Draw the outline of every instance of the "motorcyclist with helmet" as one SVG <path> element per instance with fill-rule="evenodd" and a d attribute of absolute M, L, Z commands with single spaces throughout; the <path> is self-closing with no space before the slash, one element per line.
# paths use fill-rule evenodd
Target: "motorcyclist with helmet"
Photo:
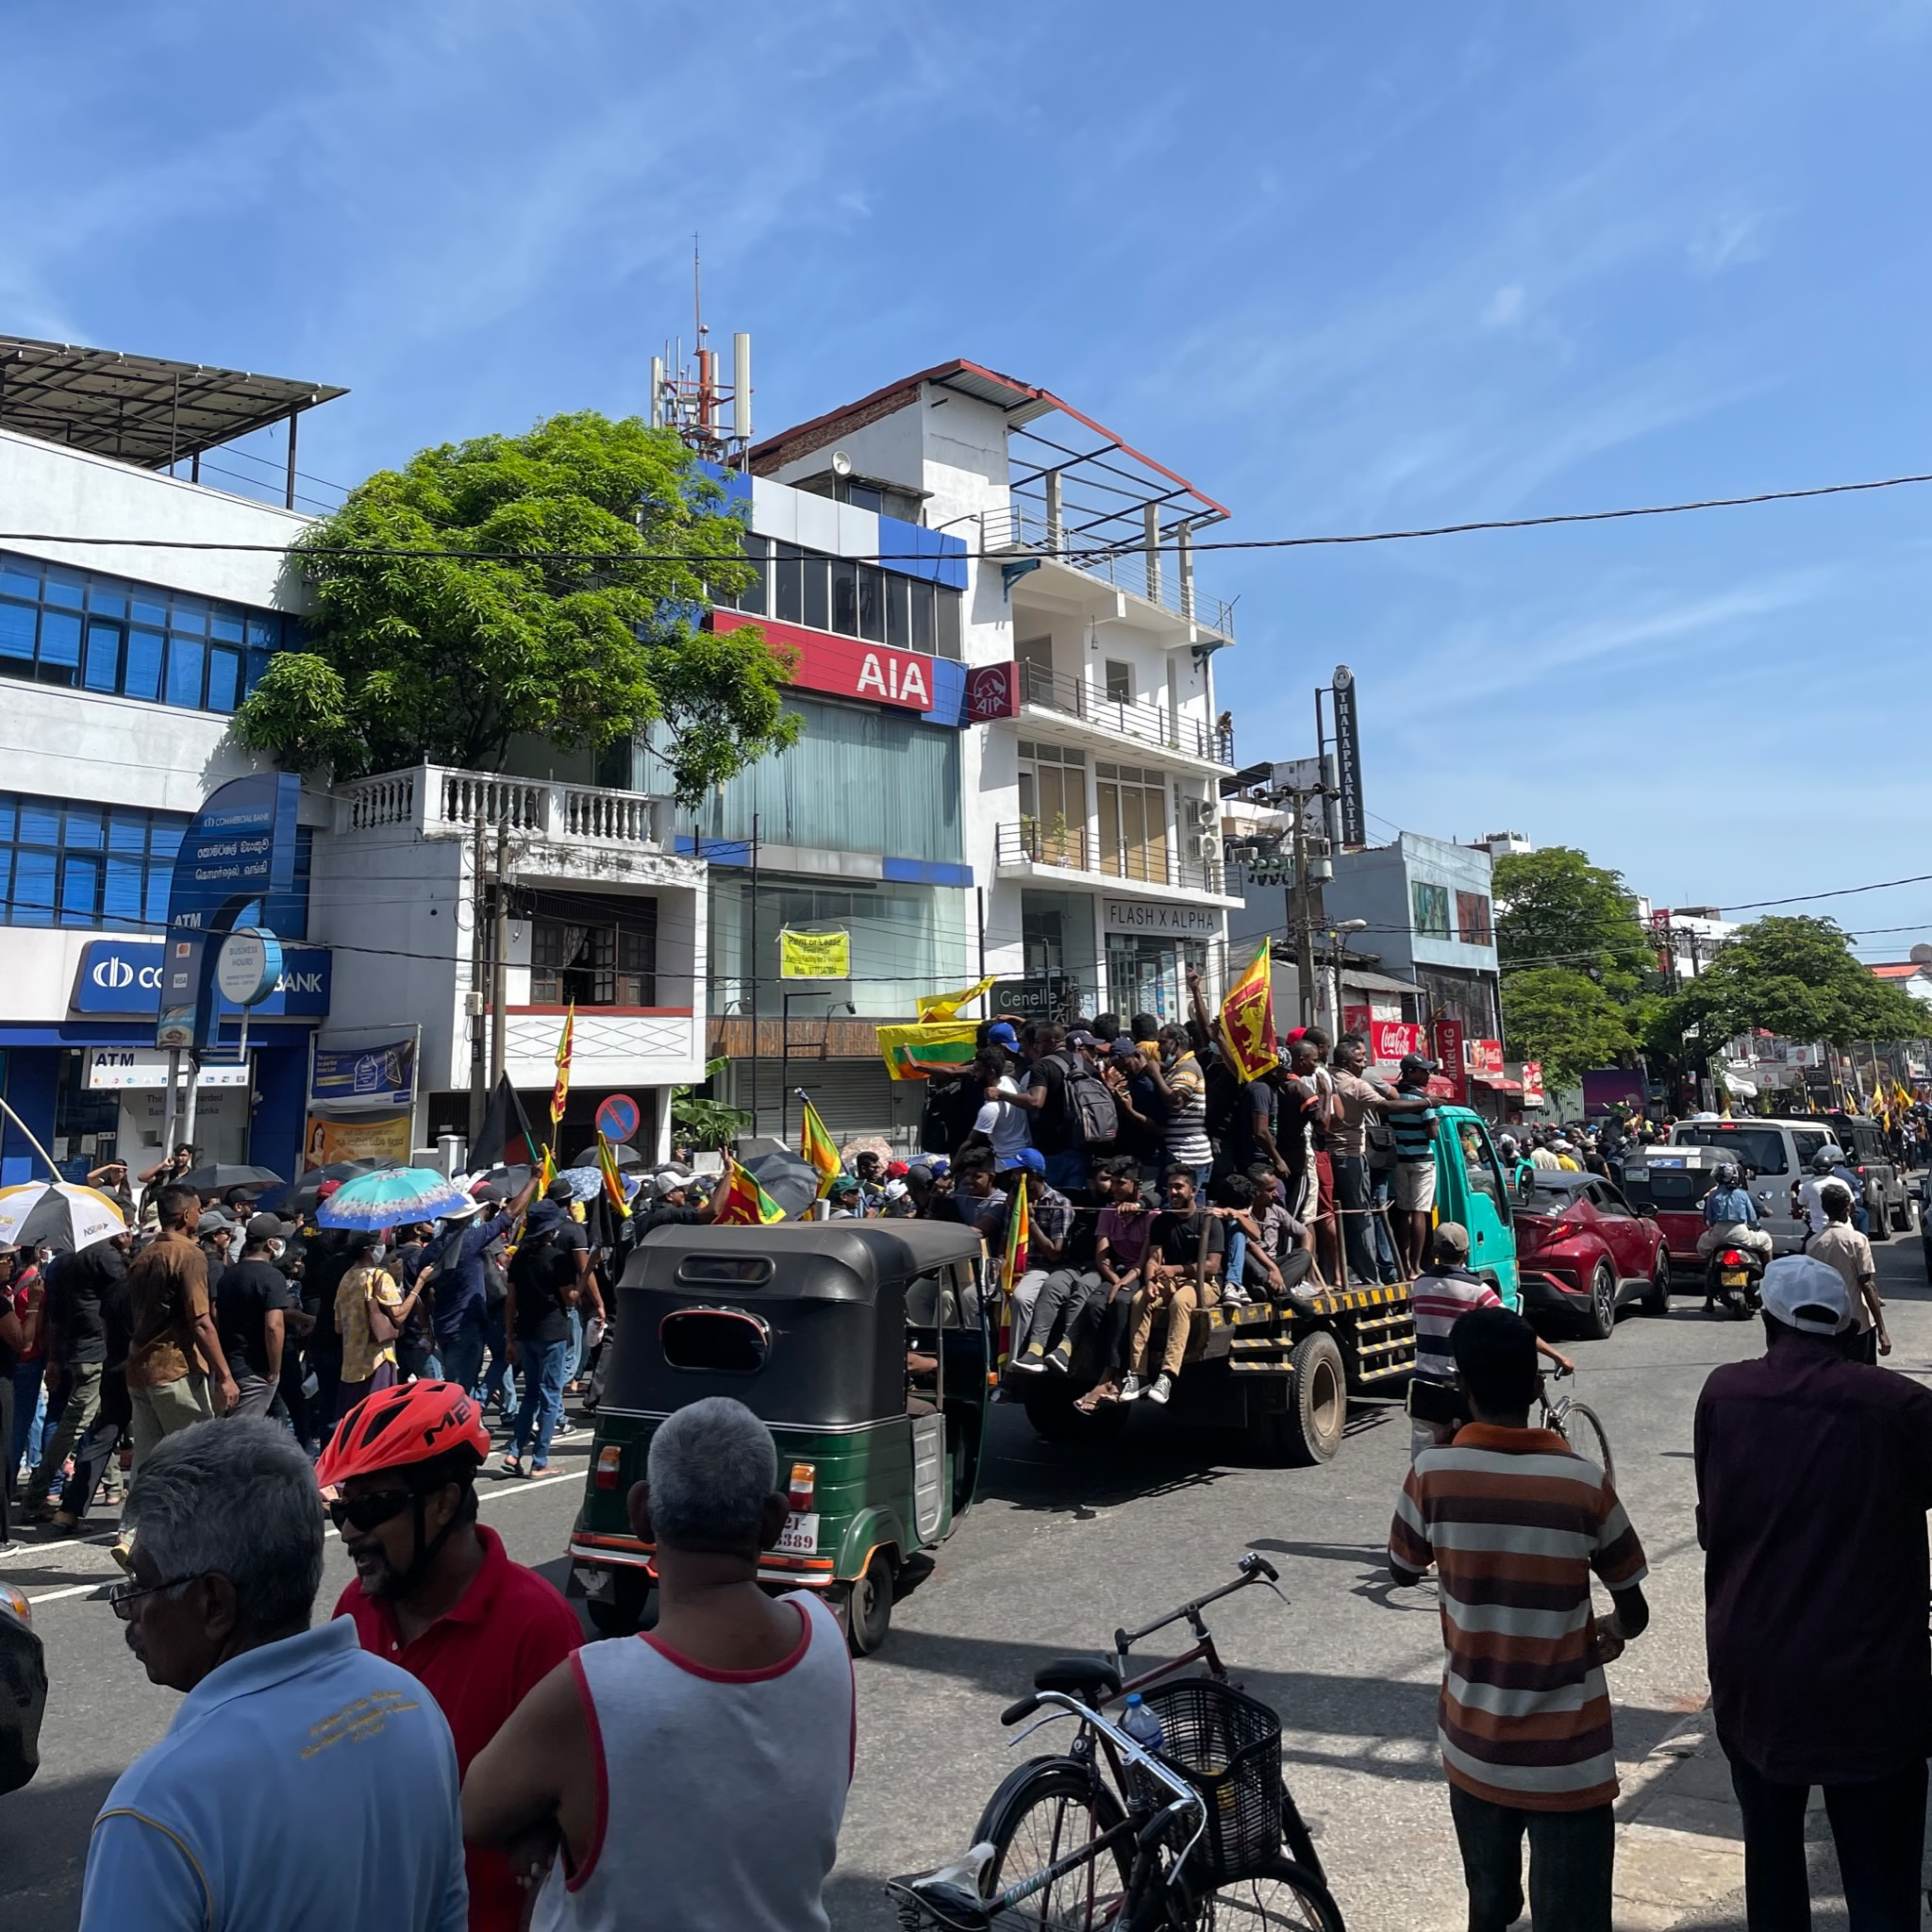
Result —
<path fill-rule="evenodd" d="M 1734 1247 L 1754 1254 L 1761 1263 L 1768 1263 L 1774 1253 L 1772 1236 L 1759 1225 L 1757 1209 L 1738 1162 L 1724 1161 L 1717 1169 L 1716 1183 L 1702 1202 L 1706 1225 L 1697 1241 L 1697 1256 L 1706 1259 L 1720 1249 Z M 1707 1313 L 1714 1305 L 1707 1285 L 1705 1307 Z"/>
<path fill-rule="evenodd" d="M 1844 1151 L 1835 1143 L 1827 1142 L 1811 1157 L 1810 1173 L 1797 1188 L 1797 1212 L 1806 1224 L 1806 1241 L 1824 1229 L 1828 1220 L 1822 1197 L 1824 1188 L 1830 1186 L 1842 1187 L 1851 1200 L 1853 1225 L 1861 1235 L 1870 1231 L 1862 1180 L 1850 1166 Z"/>

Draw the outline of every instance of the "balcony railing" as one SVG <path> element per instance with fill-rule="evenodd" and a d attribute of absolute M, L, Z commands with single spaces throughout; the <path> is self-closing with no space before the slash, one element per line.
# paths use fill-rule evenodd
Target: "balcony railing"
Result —
<path fill-rule="evenodd" d="M 1235 762 L 1232 722 L 1211 725 L 1202 720 L 1181 716 L 1163 707 L 1108 697 L 1104 691 L 1078 677 L 1058 675 L 1022 659 L 1018 665 L 1020 693 L 1023 703 L 1050 709 L 1092 724 L 1124 739 L 1230 766 Z"/>
<path fill-rule="evenodd" d="M 1218 858 L 1210 860 L 1175 852 L 1171 845 L 1108 845 L 1089 837 L 1088 828 L 1025 819 L 995 827 L 995 869 L 1032 864 L 1130 882 L 1220 894 L 1224 891 L 1224 873 Z"/>
<path fill-rule="evenodd" d="M 1233 605 L 1200 592 L 1176 545 L 1151 552 L 1140 545 L 1096 550 L 1072 531 L 1052 532 L 1042 509 L 1035 504 L 1017 501 L 1005 508 L 981 512 L 982 547 L 987 551 L 1057 556 L 1060 561 L 1113 588 L 1148 601 L 1175 616 L 1233 641 Z"/>
<path fill-rule="evenodd" d="M 565 843 L 581 843 L 661 849 L 670 801 L 626 791 L 491 774 L 425 764 L 412 769 L 349 781 L 336 793 L 336 832 L 350 833 L 398 826 L 426 836 L 460 837 L 470 835 L 478 824 Z"/>

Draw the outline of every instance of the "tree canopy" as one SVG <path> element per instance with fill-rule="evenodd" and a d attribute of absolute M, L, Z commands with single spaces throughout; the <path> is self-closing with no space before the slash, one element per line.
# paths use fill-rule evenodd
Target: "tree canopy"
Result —
<path fill-rule="evenodd" d="M 1924 1006 L 1894 986 L 1879 980 L 1851 953 L 1849 938 L 1828 917 L 1770 915 L 1742 928 L 1717 951 L 1709 965 L 1663 1006 L 1653 1029 L 1653 1039 L 1696 1025 L 1707 1049 L 1758 1027 L 1796 1041 L 1845 1046 L 1857 1041 L 1908 1040 L 1925 1036 L 1929 1029 Z"/>
<path fill-rule="evenodd" d="M 739 520 L 724 513 L 724 495 L 671 432 L 586 412 L 555 416 L 521 437 L 491 436 L 431 448 L 358 486 L 340 510 L 298 539 L 292 559 L 313 600 L 306 650 L 279 653 L 236 716 L 237 738 L 293 770 L 331 767 L 345 775 L 431 761 L 497 771 L 514 736 L 531 734 L 565 749 L 602 749 L 653 728 L 680 801 L 689 805 L 768 751 L 793 741 L 799 722 L 781 708 L 789 664 L 752 625 L 721 635 L 697 628 L 709 586 L 734 590 L 749 580 Z"/>
<path fill-rule="evenodd" d="M 1626 996 L 1634 994 L 1652 958 L 1652 945 L 1629 901 L 1621 873 L 1591 864 L 1584 852 L 1557 846 L 1497 858 L 1493 872 L 1496 941 L 1501 973 L 1557 967 L 1584 975 Z"/>
<path fill-rule="evenodd" d="M 1640 1045 L 1637 1025 L 1641 1008 L 1617 1000 L 1605 987 L 1575 967 L 1528 967 L 1503 975 L 1499 989 L 1505 1037 L 1512 1057 L 1541 1062 L 1544 1080 L 1553 1088 L 1574 1085 L 1585 1070 L 1617 1065 Z"/>

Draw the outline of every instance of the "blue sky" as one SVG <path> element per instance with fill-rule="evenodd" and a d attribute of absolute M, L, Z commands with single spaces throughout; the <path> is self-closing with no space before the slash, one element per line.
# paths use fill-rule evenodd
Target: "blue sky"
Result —
<path fill-rule="evenodd" d="M 958 354 L 1054 389 L 1233 508 L 1230 539 L 1378 528 L 1680 499 L 1932 469 L 1932 275 L 1924 220 L 1932 73 L 1929 0 L 1421 6 L 744 4 L 728 8 L 494 0 L 366 8 L 12 3 L 8 17 L 0 328 L 345 384 L 354 391 L 304 425 L 302 468 L 344 484 L 427 441 L 521 425 L 560 408 L 639 408 L 652 350 L 689 324 L 691 231 L 703 229 L 709 320 L 755 334 L 762 432 Z M 1467 838 L 1503 825 L 1585 848 L 1662 903 L 1740 903 L 1930 871 L 1922 779 L 1932 488 L 1671 520 L 1202 560 L 1203 588 L 1239 599 L 1239 646 L 1219 660 L 1243 758 L 1307 750 L 1310 689 L 1343 660 L 1359 677 L 1371 824 Z M 1932 884 L 1840 901 L 1841 917 L 1885 956 L 1932 936 Z"/>

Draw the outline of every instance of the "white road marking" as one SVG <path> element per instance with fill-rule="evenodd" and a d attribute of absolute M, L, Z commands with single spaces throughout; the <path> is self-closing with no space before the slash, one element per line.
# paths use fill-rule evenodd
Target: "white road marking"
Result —
<path fill-rule="evenodd" d="M 30 1606 L 95 1591 L 113 1579 L 105 1576 L 88 1582 L 53 1591 L 27 1598 Z"/>

